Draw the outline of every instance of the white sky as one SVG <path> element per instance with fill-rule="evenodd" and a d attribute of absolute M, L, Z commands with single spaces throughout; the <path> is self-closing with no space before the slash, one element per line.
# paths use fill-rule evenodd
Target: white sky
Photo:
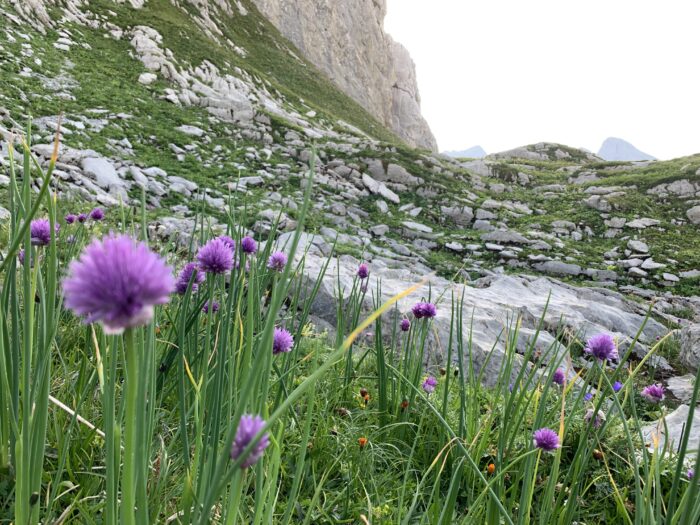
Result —
<path fill-rule="evenodd" d="M 550 141 L 597 151 L 606 136 L 622 137 L 641 150 L 663 160 L 700 152 L 700 0 L 388 0 L 388 12 L 384 29 L 408 48 L 416 64 L 423 112 L 442 150 L 459 150 L 479 144 L 489 153 L 541 141 Z"/>

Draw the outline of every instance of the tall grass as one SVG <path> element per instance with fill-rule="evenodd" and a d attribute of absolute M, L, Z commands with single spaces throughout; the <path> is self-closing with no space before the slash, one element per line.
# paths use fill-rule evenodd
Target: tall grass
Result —
<path fill-rule="evenodd" d="M 688 449 L 688 431 L 676 450 L 668 444 L 648 450 L 639 426 L 661 415 L 665 409 L 650 405 L 637 394 L 647 368 L 631 360 L 636 339 L 616 365 L 590 362 L 590 368 L 573 367 L 572 347 L 557 342 L 542 350 L 537 333 L 519 354 L 519 318 L 510 319 L 490 353 L 473 346 L 469 330 L 471 313 L 458 293 L 438 297 L 423 283 L 407 283 L 405 292 L 386 300 L 379 279 L 325 275 L 328 263 L 309 281 L 300 240 L 314 185 L 309 183 L 297 218 L 299 227 L 284 249 L 290 259 L 281 273 L 266 266 L 278 232 L 274 226 L 268 241 L 255 255 L 240 250 L 246 218 L 232 215 L 225 229 L 237 242 L 235 269 L 223 275 L 210 274 L 199 287 L 192 280 L 183 294 L 173 295 L 148 324 L 111 336 L 97 323 L 87 326 L 63 307 L 62 279 L 86 243 L 114 228 L 148 243 L 145 205 L 110 211 L 110 222 L 64 225 L 47 246 L 32 246 L 28 226 L 34 218 L 47 217 L 53 227 L 69 204 L 53 197 L 55 155 L 45 172 L 32 157 L 28 143 L 22 142 L 19 154 L 10 148 L 9 222 L 6 255 L 1 265 L 0 342 L 0 519 L 17 523 L 222 523 L 412 523 L 567 524 L 577 523 L 692 524 L 700 520 L 698 482 L 688 479 L 687 469 L 699 465 Z M 311 308 L 324 280 L 336 282 L 335 334 L 321 334 L 312 325 Z M 152 244 L 178 268 L 195 258 L 196 248 L 216 235 L 200 215 L 189 247 Z M 399 303 L 435 301 L 446 322 L 407 314 L 411 327 L 402 331 Z M 240 455 L 232 458 L 231 445 L 246 414 L 259 415 L 265 422 Z M 532 446 L 532 431 L 546 427 L 555 430 L 563 445 L 550 454 Z M 274 328 L 284 326 L 294 337 L 292 352 L 272 355 Z M 270 444 L 259 461 L 245 468 L 244 461 L 266 434 Z M 607 416 L 598 428 L 583 418 L 588 409 Z M 552 381 L 557 368 L 568 372 L 563 386 Z M 438 379 L 435 390 L 424 386 L 427 375 Z M 697 403 L 700 383 L 696 377 L 691 407 Z M 245 205 L 231 198 L 231 211 Z M 19 249 L 24 249 L 24 265 L 18 262 Z M 692 410 L 685 427 L 692 427 Z"/>

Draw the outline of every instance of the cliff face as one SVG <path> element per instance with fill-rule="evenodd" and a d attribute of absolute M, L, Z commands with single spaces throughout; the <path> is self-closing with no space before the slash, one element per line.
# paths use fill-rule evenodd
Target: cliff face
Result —
<path fill-rule="evenodd" d="M 341 2 L 329 2 L 322 0 L 253 0 L 260 10 L 306 57 L 329 76 L 334 83 L 408 143 L 436 151 L 437 143 L 420 111 L 420 102 L 414 64 L 407 50 L 383 31 L 383 22 L 386 12 L 386 0 L 349 0 Z"/>

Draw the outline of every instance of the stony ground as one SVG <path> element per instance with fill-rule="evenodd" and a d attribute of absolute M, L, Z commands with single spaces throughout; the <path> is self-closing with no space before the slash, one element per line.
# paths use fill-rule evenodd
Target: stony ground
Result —
<path fill-rule="evenodd" d="M 433 285 L 447 300 L 457 283 L 466 283 L 468 304 L 477 314 L 476 332 L 486 353 L 499 329 L 512 313 L 523 315 L 526 336 L 541 312 L 543 295 L 552 292 L 549 338 L 560 337 L 559 318 L 566 317 L 569 332 L 611 331 L 627 342 L 634 337 L 653 298 L 653 314 L 642 336 L 642 348 L 671 329 L 682 328 L 682 334 L 656 362 L 659 374 L 681 384 L 685 366 L 698 366 L 691 354 L 697 343 L 700 311 L 700 155 L 665 162 L 607 163 L 589 153 L 557 144 L 537 144 L 475 160 L 447 158 L 406 147 L 302 58 L 247 1 L 209 3 L 153 1 L 107 2 L 28 3 L 0 0 L 0 132 L 3 136 L 0 165 L 7 167 L 8 141 L 16 140 L 32 116 L 31 148 L 42 164 L 47 164 L 60 120 L 61 145 L 54 189 L 64 201 L 109 206 L 140 201 L 143 190 L 153 219 L 153 236 L 187 246 L 196 227 L 194 213 L 204 211 L 214 231 L 227 215 L 246 217 L 248 229 L 262 239 L 279 217 L 281 231 L 294 230 L 304 171 L 314 166 L 314 207 L 309 222 L 311 255 L 322 262 L 334 245 L 345 275 L 365 259 L 390 291 L 435 271 L 439 276 Z M 0 207 L 0 217 L 7 221 L 7 211 Z"/>

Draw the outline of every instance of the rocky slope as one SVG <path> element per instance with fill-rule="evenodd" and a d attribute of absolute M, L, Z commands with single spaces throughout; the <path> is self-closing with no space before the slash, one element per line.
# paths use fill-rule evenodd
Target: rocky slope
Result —
<path fill-rule="evenodd" d="M 331 3 L 321 0 L 254 0 L 261 12 L 310 60 L 330 77 L 333 82 L 409 144 L 437 151 L 437 145 L 428 125 L 421 115 L 419 95 L 414 64 L 406 49 L 383 31 L 383 21 L 386 14 L 386 0 L 355 0 Z"/>
<path fill-rule="evenodd" d="M 605 329 L 627 343 L 634 337 L 650 307 L 653 313 L 641 335 L 642 351 L 670 328 L 683 328 L 689 336 L 676 340 L 656 362 L 659 373 L 668 374 L 697 362 L 695 327 L 700 319 L 700 156 L 646 163 L 607 163 L 590 153 L 558 144 L 540 143 L 466 162 L 410 149 L 298 55 L 249 1 L 205 3 L 168 1 L 17 3 L 0 0 L 0 16 L 8 22 L 0 33 L 0 220 L 6 221 L 8 141 L 22 133 L 28 116 L 33 116 L 32 149 L 41 163 L 47 164 L 61 111 L 61 146 L 53 189 L 66 209 L 139 202 L 144 189 L 151 219 L 150 235 L 184 250 L 197 227 L 197 212 L 203 212 L 213 230 L 232 212 L 259 238 L 264 240 L 279 215 L 281 231 L 293 231 L 309 164 L 315 166 L 314 204 L 309 221 L 309 270 L 311 277 L 336 247 L 341 277 L 347 282 L 361 260 L 368 261 L 386 296 L 435 271 L 431 291 L 443 304 L 465 293 L 465 310 L 476 314 L 473 326 L 466 315 L 464 331 L 473 330 L 474 349 L 482 356 L 488 354 L 503 326 L 521 317 L 523 346 L 532 334 L 551 294 L 543 342 Z M 324 305 L 337 286 L 335 271 L 330 271 L 314 310 L 319 325 L 331 314 Z M 444 340 L 430 359 L 446 359 Z M 450 319 L 438 318 L 443 335 Z M 407 310 L 414 296 L 399 307 Z"/>

